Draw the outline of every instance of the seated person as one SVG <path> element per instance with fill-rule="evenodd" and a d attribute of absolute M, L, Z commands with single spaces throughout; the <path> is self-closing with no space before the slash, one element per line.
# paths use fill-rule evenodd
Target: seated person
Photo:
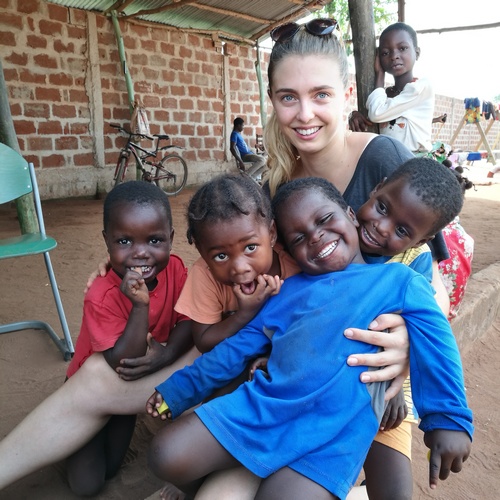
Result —
<path fill-rule="evenodd" d="M 258 178 L 264 170 L 266 166 L 266 158 L 253 152 L 246 143 L 241 134 L 244 126 L 244 121 L 241 117 L 237 117 L 233 123 L 233 130 L 230 137 L 230 150 L 233 156 L 235 157 L 239 170 L 247 173 L 254 179 Z M 252 166 L 247 170 L 245 170 L 244 162 L 251 162 Z"/>

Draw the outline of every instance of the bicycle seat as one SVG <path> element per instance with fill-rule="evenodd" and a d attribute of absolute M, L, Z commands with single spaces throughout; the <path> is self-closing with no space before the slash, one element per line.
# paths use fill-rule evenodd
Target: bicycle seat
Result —
<path fill-rule="evenodd" d="M 163 134 L 154 134 L 154 137 L 156 137 L 161 140 L 169 140 L 169 135 Z"/>

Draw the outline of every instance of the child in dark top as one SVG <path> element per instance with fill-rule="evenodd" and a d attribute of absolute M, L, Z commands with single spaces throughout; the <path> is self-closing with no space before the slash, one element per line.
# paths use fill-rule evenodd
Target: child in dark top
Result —
<path fill-rule="evenodd" d="M 148 401 L 148 412 L 154 415 L 163 402 L 168 416 L 176 417 L 238 374 L 252 357 L 272 347 L 267 376 L 259 371 L 252 382 L 245 383 L 232 393 L 204 404 L 193 413 L 164 428 L 154 439 L 150 454 L 150 465 L 158 476 L 181 484 L 201 477 L 214 470 L 236 466 L 240 463 L 264 479 L 255 498 L 345 498 L 358 474 L 384 411 L 384 385 L 363 386 L 355 373 L 349 372 L 344 360 L 349 349 L 341 332 L 354 321 L 364 328 L 379 313 L 400 310 L 408 328 L 411 347 L 410 365 L 416 405 L 421 415 L 426 444 L 431 448 L 431 487 L 436 487 L 438 474 L 445 480 L 450 470 L 458 472 L 469 453 L 472 430 L 472 415 L 466 404 L 459 353 L 447 321 L 434 300 L 432 290 L 424 278 L 405 266 L 363 265 L 354 215 L 335 188 L 322 178 L 307 178 L 292 181 L 281 188 L 273 201 L 278 229 L 287 247 L 304 272 L 286 280 L 279 294 L 270 298 L 250 324 L 202 356 L 190 367 L 176 373 L 157 388 L 157 392 Z M 351 419 L 356 419 L 355 431 L 351 431 Z M 367 352 L 375 349 L 367 345 Z"/>
<path fill-rule="evenodd" d="M 169 365 L 192 346 L 189 318 L 173 310 L 187 276 L 187 270 L 180 258 L 170 254 L 174 232 L 168 197 L 157 186 L 141 181 L 133 181 L 118 185 L 108 194 L 104 202 L 103 235 L 109 255 L 112 269 L 106 276 L 96 278 L 85 297 L 82 324 L 76 345 L 75 354 L 67 370 L 67 376 L 71 377 L 94 352 L 102 352 L 109 365 L 115 370 L 123 359 L 144 356 L 148 349 L 156 349 L 158 367 Z M 95 495 L 103 488 L 105 480 L 114 476 L 122 463 L 134 430 L 136 415 L 113 415 L 103 429 L 89 442 L 67 460 L 67 470 L 70 487 L 77 494 L 83 496 Z"/>

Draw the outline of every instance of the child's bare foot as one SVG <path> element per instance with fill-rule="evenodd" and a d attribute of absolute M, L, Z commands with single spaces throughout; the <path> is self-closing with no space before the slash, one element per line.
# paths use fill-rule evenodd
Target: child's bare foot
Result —
<path fill-rule="evenodd" d="M 166 483 L 164 487 L 160 491 L 160 500 L 192 500 L 192 498 L 188 496 L 181 490 L 171 483 Z"/>

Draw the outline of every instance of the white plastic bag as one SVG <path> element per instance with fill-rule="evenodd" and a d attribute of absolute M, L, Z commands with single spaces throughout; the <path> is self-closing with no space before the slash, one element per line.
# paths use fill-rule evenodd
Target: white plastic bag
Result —
<path fill-rule="evenodd" d="M 134 107 L 131 119 L 131 131 L 137 134 L 150 135 L 149 120 L 148 122 L 147 112 L 145 108 L 140 101 L 136 100 L 134 103 Z"/>

